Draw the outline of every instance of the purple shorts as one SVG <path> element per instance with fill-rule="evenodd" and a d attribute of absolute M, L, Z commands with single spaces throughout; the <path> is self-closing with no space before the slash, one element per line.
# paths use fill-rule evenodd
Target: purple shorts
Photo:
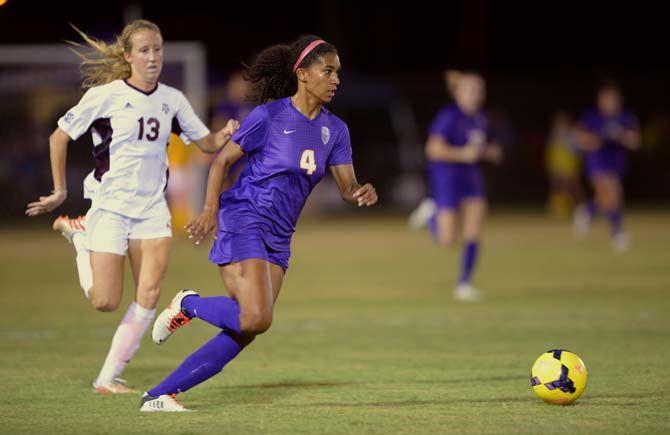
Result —
<path fill-rule="evenodd" d="M 586 169 L 588 176 L 592 179 L 595 175 L 605 173 L 615 175 L 620 178 L 624 175 L 627 169 L 627 161 L 625 152 L 622 148 L 610 146 L 611 147 L 605 147 L 592 153 L 586 155 Z"/>
<path fill-rule="evenodd" d="M 244 234 L 237 234 L 223 231 L 219 231 L 210 252 L 209 257 L 210 261 L 220 266 L 241 261 L 248 259 L 262 259 L 274 264 L 280 265 L 285 272 L 287 270 L 290 258 L 290 240 L 288 240 L 284 249 L 278 250 L 268 245 L 263 238 L 262 233 L 255 231 L 249 231 Z"/>
<path fill-rule="evenodd" d="M 464 199 L 473 198 L 481 198 L 485 197 L 484 179 L 479 168 L 473 165 L 458 165 L 452 164 L 430 163 L 428 169 L 428 175 L 431 194 L 438 209 L 443 208 L 454 210 L 458 208 Z"/>

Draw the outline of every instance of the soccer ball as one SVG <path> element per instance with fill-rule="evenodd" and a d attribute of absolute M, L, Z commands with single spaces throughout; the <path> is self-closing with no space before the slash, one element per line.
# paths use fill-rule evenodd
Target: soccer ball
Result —
<path fill-rule="evenodd" d="M 566 350 L 556 349 L 544 353 L 536 360 L 531 370 L 531 386 L 538 397 L 548 403 L 566 405 L 572 403 L 581 396 L 586 386 L 587 378 L 587 370 L 582 360 L 575 354 Z"/>

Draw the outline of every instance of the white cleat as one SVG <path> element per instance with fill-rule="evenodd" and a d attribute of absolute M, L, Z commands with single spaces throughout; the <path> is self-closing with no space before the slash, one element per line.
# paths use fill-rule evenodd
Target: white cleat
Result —
<path fill-rule="evenodd" d="M 105 395 L 123 394 L 127 394 L 138 393 L 139 391 L 133 389 L 127 386 L 126 381 L 117 377 L 115 380 L 109 383 L 103 384 L 98 384 L 97 382 L 93 382 L 94 392 Z"/>
<path fill-rule="evenodd" d="M 434 200 L 430 198 L 427 198 L 422 200 L 415 210 L 412 211 L 408 219 L 408 227 L 413 230 L 419 230 L 423 228 L 427 227 L 430 220 L 436 211 L 436 206 Z"/>
<path fill-rule="evenodd" d="M 161 344 L 167 340 L 172 335 L 176 329 L 186 325 L 191 319 L 182 312 L 181 301 L 187 296 L 199 294 L 196 292 L 188 289 L 184 289 L 177 293 L 168 306 L 159 315 L 154 323 L 152 331 L 152 338 L 155 344 Z"/>
<path fill-rule="evenodd" d="M 590 216 L 586 205 L 582 204 L 575 208 L 573 216 L 573 232 L 576 237 L 581 239 L 587 236 L 590 230 L 591 220 L 591 216 Z"/>
<path fill-rule="evenodd" d="M 189 412 L 191 411 L 178 402 L 175 395 L 161 395 L 157 397 L 150 396 L 145 392 L 141 399 L 140 412 Z"/>
<path fill-rule="evenodd" d="M 613 235 L 611 241 L 613 249 L 617 253 L 624 253 L 629 249 L 630 245 L 630 239 L 627 233 L 623 231 L 619 231 L 619 232 Z"/>
<path fill-rule="evenodd" d="M 454 291 L 454 298 L 461 301 L 474 302 L 481 300 L 483 297 L 482 293 L 477 289 L 466 283 L 460 283 Z"/>
<path fill-rule="evenodd" d="M 73 236 L 77 233 L 81 233 L 85 232 L 85 216 L 79 216 L 75 218 L 70 218 L 67 216 L 58 216 L 55 220 L 52 226 L 53 230 L 58 231 L 71 243 Z"/>

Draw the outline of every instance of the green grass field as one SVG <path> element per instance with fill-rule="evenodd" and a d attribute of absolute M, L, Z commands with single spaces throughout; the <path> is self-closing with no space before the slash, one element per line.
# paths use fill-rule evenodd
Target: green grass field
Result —
<path fill-rule="evenodd" d="M 139 415 L 137 396 L 104 397 L 93 394 L 90 386 L 104 358 L 113 332 L 132 296 L 128 289 L 121 311 L 105 315 L 89 308 L 77 283 L 73 249 L 44 222 L 44 231 L 3 229 L 0 233 L 1 306 L 0 327 L 0 433 L 161 433 L 165 434 L 226 433 L 626 433 L 669 433 L 670 425 L 670 214 L 637 212 L 627 219 L 634 243 L 630 252 L 617 256 L 610 249 L 604 224 L 597 225 L 586 241 L 574 241 L 568 225 L 536 215 L 510 214 L 494 215 L 489 222 L 476 283 L 488 296 L 479 304 L 457 303 L 450 297 L 459 262 L 459 251 L 442 251 L 434 247 L 427 233 L 408 233 L 401 218 L 363 216 L 354 220 L 302 221 L 294 238 L 293 257 L 271 328 L 215 378 L 181 396 L 182 403 L 196 411 L 188 414 Z M 560 346 L 580 354 L 590 372 L 586 392 L 573 407 L 548 406 L 535 397 L 529 385 L 529 368 L 541 352 Z M 196 321 L 179 332 L 163 347 L 156 347 L 148 336 L 123 376 L 143 390 L 161 380 L 187 355 L 216 332 L 213 327 Z M 159 308 L 163 308 L 179 287 L 190 286 L 209 296 L 223 292 L 215 268 L 206 261 L 207 251 L 176 240 Z"/>

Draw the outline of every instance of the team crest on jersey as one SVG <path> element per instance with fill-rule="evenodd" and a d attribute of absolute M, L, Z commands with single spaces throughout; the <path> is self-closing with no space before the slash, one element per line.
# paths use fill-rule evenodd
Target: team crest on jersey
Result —
<path fill-rule="evenodd" d="M 327 144 L 330 138 L 330 131 L 328 127 L 324 126 L 321 129 L 321 138 L 324 145 Z"/>
<path fill-rule="evenodd" d="M 67 112 L 65 116 L 64 117 L 64 121 L 69 124 L 74 118 L 74 114 L 71 112 Z"/>
<path fill-rule="evenodd" d="M 125 107 L 124 105 L 124 109 L 133 109 L 133 105 L 129 102 L 126 102 Z"/>
<path fill-rule="evenodd" d="M 162 111 L 166 114 L 170 113 L 169 112 L 169 105 L 165 103 L 163 103 L 162 106 Z"/>

